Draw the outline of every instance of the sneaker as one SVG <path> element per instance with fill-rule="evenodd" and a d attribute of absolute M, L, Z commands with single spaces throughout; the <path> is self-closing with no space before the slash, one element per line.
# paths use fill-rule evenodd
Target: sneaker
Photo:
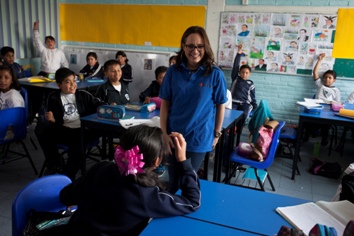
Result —
<path fill-rule="evenodd" d="M 166 170 L 165 166 L 161 164 L 160 163 L 159 167 L 154 170 L 154 171 L 158 176 L 159 178 L 163 176 Z"/>

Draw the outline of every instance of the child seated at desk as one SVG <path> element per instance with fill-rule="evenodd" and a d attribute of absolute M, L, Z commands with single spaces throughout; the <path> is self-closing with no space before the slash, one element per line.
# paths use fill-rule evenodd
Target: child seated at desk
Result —
<path fill-rule="evenodd" d="M 74 205 L 79 206 L 67 225 L 60 226 L 44 231 L 45 235 L 139 235 L 146 226 L 151 218 L 159 218 L 183 215 L 197 211 L 200 206 L 201 199 L 199 179 L 192 167 L 190 161 L 186 161 L 186 143 L 183 136 L 179 133 L 173 132 L 169 135 L 174 143 L 176 160 L 181 167 L 181 195 L 171 194 L 164 190 L 153 170 L 160 164 L 167 153 L 167 144 L 164 140 L 163 134 L 160 128 L 140 125 L 128 129 L 121 137 L 121 141 L 115 153 L 115 162 L 103 161 L 96 164 L 79 179 L 62 189 L 60 193 L 60 201 L 67 206 Z"/>
<path fill-rule="evenodd" d="M 117 60 L 112 59 L 105 62 L 104 67 L 104 71 L 105 75 L 108 79 L 106 83 L 103 84 L 98 87 L 95 96 L 103 101 L 111 105 L 123 105 L 128 104 L 130 100 L 128 87 L 128 83 L 121 83 L 120 81 L 122 77 L 122 72 L 120 64 Z"/>
<path fill-rule="evenodd" d="M 149 87 L 142 92 L 140 93 L 139 97 L 140 101 L 144 102 L 144 104 L 146 104 L 150 103 L 150 98 L 154 97 L 158 97 L 159 95 L 160 88 L 164 77 L 168 68 L 165 66 L 160 66 L 155 69 L 155 81 L 152 81 L 152 82 Z"/>
<path fill-rule="evenodd" d="M 83 74 L 85 79 L 95 77 L 103 77 L 104 75 L 103 67 L 99 64 L 97 57 L 97 54 L 94 52 L 89 52 L 86 57 L 87 65 L 81 69 L 79 73 L 81 73 Z"/>
<path fill-rule="evenodd" d="M 336 80 L 336 72 L 333 70 L 327 70 L 323 75 L 321 80 L 318 72 L 322 61 L 325 57 L 325 53 L 321 53 L 318 58 L 318 60 L 314 68 L 313 73 L 313 78 L 317 87 L 317 90 L 315 98 L 323 100 L 325 102 L 330 102 L 334 101 L 339 102 L 341 101 L 340 92 L 338 88 L 332 85 Z M 328 143 L 328 136 L 330 125 L 320 125 L 321 131 L 321 138 L 322 136 L 321 145 L 325 147 Z M 312 128 L 312 131 L 317 129 L 317 125 L 315 128 L 312 124 L 305 124 L 305 134 L 304 141 L 307 141 Z"/>
<path fill-rule="evenodd" d="M 57 84 L 60 89 L 49 94 L 47 100 L 45 116 L 45 121 L 38 122 L 35 131 L 37 138 L 45 156 L 47 169 L 46 174 L 53 174 L 61 171 L 61 157 L 58 152 L 57 144 L 63 144 L 68 146 L 68 159 L 63 172 L 74 181 L 77 171 L 80 169 L 83 158 L 81 150 L 81 126 L 80 117 L 86 116 L 91 114 L 96 113 L 98 106 L 102 104 L 100 100 L 92 96 L 89 92 L 82 90 L 77 90 L 77 85 L 75 79 L 75 73 L 67 68 L 59 68 L 55 74 L 55 79 Z M 85 130 L 84 138 L 84 145 L 98 137 L 99 136 L 89 130 Z"/>
<path fill-rule="evenodd" d="M 1 56 L 2 64 L 5 65 L 6 65 L 12 68 L 18 79 L 19 78 L 30 77 L 31 75 L 31 73 L 27 71 L 24 71 L 23 67 L 19 64 L 15 62 L 14 61 L 14 49 L 11 47 L 6 46 L 1 48 Z"/>

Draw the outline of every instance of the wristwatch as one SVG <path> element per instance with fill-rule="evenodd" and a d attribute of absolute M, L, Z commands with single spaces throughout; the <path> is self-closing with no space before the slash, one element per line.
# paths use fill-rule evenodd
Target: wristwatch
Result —
<path fill-rule="evenodd" d="M 222 132 L 218 131 L 214 131 L 214 137 L 216 138 L 220 138 L 222 134 Z"/>

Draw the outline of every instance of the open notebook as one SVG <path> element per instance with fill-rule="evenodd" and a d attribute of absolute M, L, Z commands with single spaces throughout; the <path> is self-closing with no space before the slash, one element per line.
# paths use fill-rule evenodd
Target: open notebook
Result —
<path fill-rule="evenodd" d="M 279 207 L 275 210 L 291 224 L 298 229 L 300 229 L 306 234 L 308 234 L 313 226 L 317 224 L 317 223 L 329 226 L 330 227 L 334 227 L 339 235 L 343 235 L 344 230 L 346 226 L 349 221 L 354 219 L 354 204 L 346 200 L 343 201 L 331 202 L 322 201 L 306 203 L 294 206 L 284 207 Z"/>

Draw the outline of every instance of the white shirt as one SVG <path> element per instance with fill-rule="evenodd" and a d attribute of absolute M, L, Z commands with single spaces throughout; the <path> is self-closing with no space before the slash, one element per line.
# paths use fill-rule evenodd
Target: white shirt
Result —
<path fill-rule="evenodd" d="M 14 89 L 10 89 L 10 90 L 5 93 L 4 94 L 1 90 L 0 95 L 0 110 L 16 107 L 25 107 L 25 103 L 23 98 L 19 91 L 18 91 Z"/>
<path fill-rule="evenodd" d="M 55 48 L 56 49 L 49 49 L 45 47 L 43 43 L 40 39 L 39 32 L 38 30 L 33 30 L 33 41 L 34 45 L 39 52 L 41 57 L 41 65 L 40 70 L 45 72 L 48 73 L 55 73 L 58 68 L 63 67 L 69 68 L 69 64 L 65 56 L 64 52 L 59 49 Z"/>
<path fill-rule="evenodd" d="M 352 92 L 348 97 L 346 101 L 347 103 L 354 104 L 354 92 Z"/>
<path fill-rule="evenodd" d="M 328 87 L 324 85 L 323 84 L 321 79 L 317 79 L 315 82 L 315 83 L 317 87 L 316 97 L 317 99 L 321 99 L 324 101 L 335 101 L 340 102 L 341 100 L 340 96 L 340 92 L 338 88 L 334 87 Z"/>
<path fill-rule="evenodd" d="M 230 91 L 228 89 L 227 91 L 227 95 L 228 101 L 225 103 L 224 104 L 226 109 L 232 109 L 232 95 Z"/>
<path fill-rule="evenodd" d="M 64 122 L 63 126 L 70 128 L 79 128 L 81 127 L 80 116 L 77 109 L 76 103 L 76 99 L 75 94 L 65 94 L 61 92 L 61 99 L 64 109 L 64 113 L 63 122 Z"/>

